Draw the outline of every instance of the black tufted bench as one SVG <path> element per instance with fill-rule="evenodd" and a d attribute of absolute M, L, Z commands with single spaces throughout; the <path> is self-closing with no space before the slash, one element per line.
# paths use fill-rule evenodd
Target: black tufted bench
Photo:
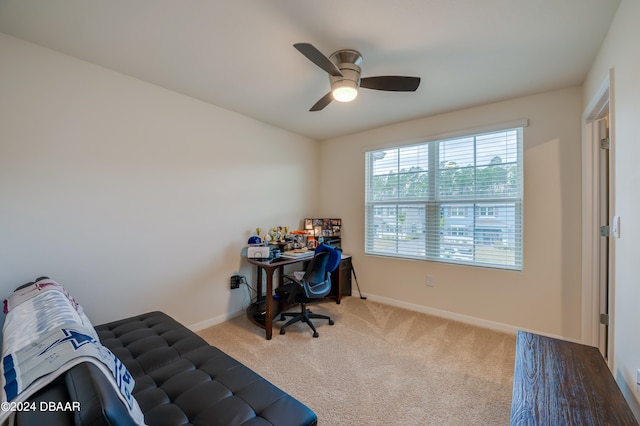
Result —
<path fill-rule="evenodd" d="M 251 426 L 274 425 L 316 425 L 317 417 L 310 409 L 242 364 L 206 342 L 194 333 L 164 313 L 152 312 L 94 327 L 103 343 L 122 361 L 136 381 L 133 393 L 144 414 L 146 423 L 151 426 L 206 425 L 240 425 Z M 93 365 L 84 363 L 73 368 L 55 382 L 32 397 L 32 401 L 80 401 L 81 412 L 27 412 L 16 415 L 16 426 L 72 424 L 95 425 L 124 425 L 128 423 L 123 405 Z"/>

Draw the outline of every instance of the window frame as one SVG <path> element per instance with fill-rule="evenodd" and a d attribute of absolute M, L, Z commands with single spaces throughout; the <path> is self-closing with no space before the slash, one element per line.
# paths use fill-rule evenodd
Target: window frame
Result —
<path fill-rule="evenodd" d="M 524 211 L 524 165 L 523 156 L 525 120 L 510 125 L 437 137 L 409 144 L 365 149 L 365 254 L 369 255 L 460 264 L 472 266 L 522 271 L 524 266 Z M 508 165 L 515 166 L 516 176 L 508 183 L 515 182 L 514 189 L 510 186 L 505 190 L 511 195 L 507 196 L 497 191 L 481 194 L 481 187 L 475 178 L 473 194 L 465 197 L 451 198 L 441 194 L 442 190 L 440 186 L 441 174 L 444 169 L 440 151 L 443 144 L 458 139 L 473 138 L 473 151 L 477 150 L 479 137 L 504 134 L 506 138 L 511 131 L 516 133 L 516 147 L 515 158 L 505 163 L 505 170 Z M 397 149 L 398 161 L 397 176 L 399 188 L 401 177 L 416 177 L 411 175 L 423 174 L 427 182 L 424 193 L 389 199 L 373 200 L 375 179 L 380 176 L 374 175 L 374 164 L 376 153 L 393 151 Z M 424 254 L 407 254 L 401 248 L 403 239 L 408 239 L 407 233 L 402 231 L 408 213 L 401 218 L 399 214 L 388 216 L 396 221 L 384 234 L 372 213 L 377 209 L 387 209 L 391 211 L 424 211 L 424 223 L 407 223 L 406 229 L 424 229 Z M 401 149 L 428 149 L 427 169 L 404 171 L 399 166 L 404 159 Z M 492 261 L 479 260 L 478 250 L 493 246 L 503 249 L 505 261 L 495 254 L 484 255 Z M 479 169 L 490 167 L 485 164 L 479 165 L 474 158 L 474 165 L 457 167 L 461 169 L 472 169 L 475 177 Z M 445 229 L 444 216 L 453 219 L 472 221 L 472 225 L 451 223 Z M 374 244 L 383 238 L 388 241 L 389 246 L 385 249 L 375 248 Z M 453 211 L 464 212 L 463 216 L 453 215 Z M 486 224 L 492 221 L 496 224 Z"/>

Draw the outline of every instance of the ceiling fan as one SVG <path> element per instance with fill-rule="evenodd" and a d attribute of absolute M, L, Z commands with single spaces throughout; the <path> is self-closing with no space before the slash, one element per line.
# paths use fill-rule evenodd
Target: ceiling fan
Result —
<path fill-rule="evenodd" d="M 394 76 L 381 76 L 361 78 L 362 55 L 357 50 L 345 49 L 339 50 L 327 57 L 310 43 L 297 43 L 293 46 L 308 59 L 329 74 L 331 91 L 324 96 L 313 105 L 309 111 L 319 111 L 323 109 L 332 101 L 349 102 L 356 98 L 359 87 L 385 91 L 414 92 L 420 84 L 420 77 Z"/>

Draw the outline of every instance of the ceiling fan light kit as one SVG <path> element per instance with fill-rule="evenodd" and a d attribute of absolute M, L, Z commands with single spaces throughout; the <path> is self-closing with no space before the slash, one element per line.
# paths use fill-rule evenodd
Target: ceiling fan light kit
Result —
<path fill-rule="evenodd" d="M 355 82 L 348 80 L 343 80 L 332 84 L 332 93 L 334 100 L 341 102 L 350 102 L 354 100 L 357 96 L 358 92 L 357 85 Z"/>
<path fill-rule="evenodd" d="M 336 51 L 328 58 L 312 45 L 308 43 L 297 43 L 293 46 L 308 59 L 329 74 L 331 91 L 313 105 L 310 111 L 320 111 L 332 101 L 347 102 L 353 101 L 357 96 L 359 87 L 378 90 L 389 91 L 411 92 L 416 90 L 420 83 L 420 77 L 392 76 L 380 76 L 361 79 L 361 72 L 362 56 L 358 51 L 350 49 L 344 49 Z"/>

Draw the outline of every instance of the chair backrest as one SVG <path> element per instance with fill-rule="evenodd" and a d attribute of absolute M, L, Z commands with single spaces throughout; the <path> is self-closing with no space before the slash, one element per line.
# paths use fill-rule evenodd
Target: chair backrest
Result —
<path fill-rule="evenodd" d="M 326 267 L 328 272 L 332 272 L 339 266 L 341 259 L 342 250 L 331 246 L 326 244 L 321 244 L 315 249 L 315 253 L 324 252 L 329 252 L 329 259 Z"/>
<path fill-rule="evenodd" d="M 316 252 L 309 264 L 301 281 L 306 297 L 310 299 L 316 299 L 325 297 L 331 291 L 331 285 L 330 274 L 327 267 L 330 257 L 329 251 Z"/>

